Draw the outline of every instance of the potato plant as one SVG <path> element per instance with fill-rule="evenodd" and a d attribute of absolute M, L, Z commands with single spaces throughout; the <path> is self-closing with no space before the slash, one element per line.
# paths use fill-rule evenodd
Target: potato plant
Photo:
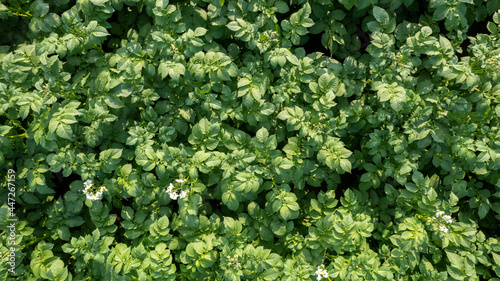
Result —
<path fill-rule="evenodd" d="M 0 275 L 3 280 L 361 280 L 500 280 L 500 1 L 488 0 L 141 0 L 1 0 L 0 5 L 0 163 L 3 179 L 0 191 Z"/>

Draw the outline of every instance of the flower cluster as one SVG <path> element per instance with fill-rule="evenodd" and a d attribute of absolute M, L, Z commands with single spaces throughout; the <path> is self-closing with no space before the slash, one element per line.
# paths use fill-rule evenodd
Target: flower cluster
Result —
<path fill-rule="evenodd" d="M 315 273 L 317 275 L 317 279 L 318 281 L 322 279 L 323 278 L 327 278 L 329 277 L 329 273 L 324 269 L 320 268 L 320 267 L 319 265 L 318 268 Z M 324 267 L 324 265 L 320 266 L 322 267 Z"/>
<path fill-rule="evenodd" d="M 446 215 L 445 215 L 444 211 L 440 211 L 436 212 L 436 218 L 441 218 L 447 223 L 452 223 L 453 221 L 451 217 L 452 216 Z"/>
<path fill-rule="evenodd" d="M 497 68 L 500 67 L 500 54 L 496 54 L 498 55 L 495 55 L 490 58 L 486 59 L 487 65 L 492 66 L 496 66 Z"/>
<path fill-rule="evenodd" d="M 449 230 L 446 226 L 442 225 L 439 226 L 440 231 L 447 233 Z"/>
<path fill-rule="evenodd" d="M 93 193 L 89 192 L 89 189 L 91 189 L 93 185 L 92 181 L 90 180 L 88 180 L 84 182 L 84 186 L 85 188 L 83 191 L 83 192 L 89 200 L 100 200 L 102 196 L 104 191 L 107 191 L 106 187 L 102 186 L 101 186 L 99 191 L 95 193 Z"/>
<path fill-rule="evenodd" d="M 441 222 L 445 221 L 444 222 L 449 224 L 453 222 L 453 220 L 450 215 L 445 215 L 445 212 L 443 211 L 437 211 L 436 214 L 436 219 L 439 219 L 437 220 Z M 441 224 L 439 227 L 439 230 L 443 232 L 447 233 L 449 230 L 445 225 Z"/>
<path fill-rule="evenodd" d="M 174 187 L 173 183 L 170 183 L 166 191 L 169 195 L 172 200 L 176 200 L 179 198 L 181 199 L 186 197 L 187 195 L 187 191 L 184 190 L 179 193 L 178 194 L 175 190 L 174 192 Z M 183 184 L 187 181 L 184 179 L 176 179 L 175 182 L 182 184 Z"/>
<path fill-rule="evenodd" d="M 228 261 L 227 266 L 235 269 L 239 269 L 241 268 L 241 264 L 238 261 L 238 255 L 236 255 L 232 257 L 231 256 L 227 256 Z"/>

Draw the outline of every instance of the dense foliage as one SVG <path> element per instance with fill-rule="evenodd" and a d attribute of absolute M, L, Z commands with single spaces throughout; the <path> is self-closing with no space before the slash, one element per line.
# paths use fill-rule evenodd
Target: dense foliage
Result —
<path fill-rule="evenodd" d="M 0 164 L 4 178 L 1 199 L 0 276 L 34 280 L 500 280 L 500 76 L 500 1 L 487 0 L 190 0 L 7 0 L 0 1 L 0 59 Z M 11 258 L 13 232 L 15 236 L 15 263 Z M 9 193 L 15 193 L 15 204 L 7 200 Z M 17 219 L 14 230 L 8 220 Z"/>

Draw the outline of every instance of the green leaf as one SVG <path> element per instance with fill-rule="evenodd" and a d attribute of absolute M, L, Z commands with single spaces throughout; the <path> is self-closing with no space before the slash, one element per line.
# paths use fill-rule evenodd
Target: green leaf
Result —
<path fill-rule="evenodd" d="M 480 219 L 481 219 L 485 218 L 488 213 L 490 209 L 490 207 L 487 203 L 483 203 L 479 206 L 478 210 L 478 214 Z"/>
<path fill-rule="evenodd" d="M 287 120 L 290 116 L 287 109 L 285 109 L 279 113 L 277 117 L 279 119 L 283 120 Z"/>
<path fill-rule="evenodd" d="M 54 133 L 56 131 L 59 124 L 59 121 L 55 118 L 54 118 L 50 120 L 49 123 L 48 130 L 49 128 L 49 133 Z"/>
<path fill-rule="evenodd" d="M 53 280 L 66 280 L 67 276 L 68 276 L 68 272 L 67 268 L 64 267 L 64 263 L 62 260 L 58 259 L 51 264 L 50 269 L 50 273 L 47 275 L 51 278 L 53 278 Z"/>
<path fill-rule="evenodd" d="M 357 1 L 358 0 L 339 0 L 340 3 L 343 4 L 346 9 L 349 10 L 352 8 Z"/>
<path fill-rule="evenodd" d="M 239 202 L 236 197 L 236 195 L 232 192 L 229 191 L 222 194 L 222 200 L 225 205 L 231 210 L 233 211 L 237 210 L 239 206 Z"/>
<path fill-rule="evenodd" d="M 200 129 L 201 134 L 205 135 L 208 134 L 210 125 L 210 123 L 206 118 L 202 118 L 199 122 L 198 125 Z"/>
<path fill-rule="evenodd" d="M 31 12 L 32 11 L 34 12 L 32 13 L 38 17 L 42 17 L 46 15 L 49 11 L 49 4 L 43 2 L 43 1 L 37 0 L 39 1 L 34 1 L 30 8 Z M 29 3 L 28 1 L 27 3 Z"/>
<path fill-rule="evenodd" d="M 452 266 L 459 267 L 461 267 L 463 264 L 463 257 L 460 256 L 460 255 L 447 251 L 446 250 L 446 254 Z"/>
<path fill-rule="evenodd" d="M 102 7 L 103 7 L 107 6 L 105 4 L 110 0 L 90 0 L 90 2 L 94 5 Z"/>
<path fill-rule="evenodd" d="M 161 62 L 158 67 L 158 73 L 163 80 L 167 75 L 168 75 L 170 70 L 169 65 L 165 62 Z"/>
<path fill-rule="evenodd" d="M 285 221 L 290 219 L 291 217 L 291 212 L 289 208 L 285 205 L 282 205 L 280 209 L 280 215 Z"/>
<path fill-rule="evenodd" d="M 75 119 L 74 115 L 68 114 L 62 114 L 60 118 L 60 122 L 66 124 L 72 124 L 77 123 L 79 122 Z"/>
<path fill-rule="evenodd" d="M 101 161 L 101 166 L 103 170 L 103 172 L 108 173 L 112 172 L 116 169 L 118 164 L 120 163 L 122 154 L 122 149 L 108 149 L 103 151 L 102 151 L 99 156 L 99 160 Z M 148 149 L 145 150 L 148 151 Z"/>
<path fill-rule="evenodd" d="M 101 26 L 97 26 L 96 28 L 92 30 L 92 35 L 96 37 L 105 37 L 109 35 L 110 35 L 105 28 Z"/>
<path fill-rule="evenodd" d="M 441 5 L 434 11 L 432 19 L 436 21 L 440 21 L 446 18 L 449 13 L 450 13 L 450 9 L 448 5 Z"/>
<path fill-rule="evenodd" d="M 385 10 L 377 6 L 374 6 L 373 10 L 373 14 L 375 18 L 379 23 L 383 24 L 387 24 L 389 21 L 390 20 L 389 15 Z"/>
<path fill-rule="evenodd" d="M 449 275 L 454 279 L 452 280 L 465 280 L 466 275 L 464 271 L 459 268 L 452 266 L 447 266 L 447 270 Z"/>
<path fill-rule="evenodd" d="M 351 171 L 352 166 L 350 161 L 347 159 L 341 159 L 340 161 L 340 165 L 343 171 L 344 170 L 346 172 L 350 173 Z"/>
<path fill-rule="evenodd" d="M 294 163 L 290 160 L 286 158 L 282 158 L 280 163 L 279 166 L 282 170 L 283 169 L 287 170 L 292 168 L 293 166 L 294 168 Z"/>
<path fill-rule="evenodd" d="M 261 276 L 264 280 L 275 281 L 273 280 L 278 280 L 278 279 L 280 272 L 277 268 L 269 268 L 264 271 Z"/>
<path fill-rule="evenodd" d="M 430 27 L 426 26 L 425 26 L 423 27 L 422 27 L 421 31 L 425 38 L 426 37 L 427 37 L 431 35 L 432 33 L 432 29 Z"/>
<path fill-rule="evenodd" d="M 275 107 L 274 104 L 270 103 L 264 103 L 259 109 L 261 114 L 266 115 L 266 116 L 270 115 L 275 111 Z"/>
<path fill-rule="evenodd" d="M 68 226 L 61 226 L 57 229 L 57 233 L 61 239 L 65 241 L 69 241 L 71 237 L 70 231 Z"/>
<path fill-rule="evenodd" d="M 34 195 L 31 193 L 23 193 L 21 196 L 23 200 L 29 204 L 36 205 L 36 204 L 40 204 L 40 200 Z"/>
<path fill-rule="evenodd" d="M 140 230 L 136 230 L 132 229 L 133 230 L 127 230 L 124 234 L 125 237 L 129 239 L 135 239 L 142 235 L 143 233 L 144 232 Z"/>
<path fill-rule="evenodd" d="M 325 73 L 319 77 L 318 84 L 320 88 L 324 90 L 324 92 L 325 92 L 329 91 L 331 87 L 330 82 L 332 79 L 329 74 Z"/>
<path fill-rule="evenodd" d="M 208 30 L 202 27 L 197 27 L 194 32 L 195 36 L 199 37 L 205 35 L 207 31 Z"/>
<path fill-rule="evenodd" d="M 497 254 L 493 252 L 491 253 L 494 261 L 497 266 L 500 266 L 500 254 Z"/>
<path fill-rule="evenodd" d="M 56 132 L 58 136 L 65 139 L 72 140 L 73 138 L 72 130 L 70 126 L 66 124 L 59 124 L 59 126 L 57 126 L 57 128 Z"/>
<path fill-rule="evenodd" d="M 263 127 L 264 128 L 259 129 L 256 133 L 256 137 L 259 141 L 264 142 L 266 141 L 269 136 L 269 133 L 267 129 Z"/>
<path fill-rule="evenodd" d="M 400 95 L 396 96 L 393 96 L 390 101 L 390 104 L 393 109 L 397 112 L 401 111 L 402 108 L 404 104 L 404 96 Z"/>
<path fill-rule="evenodd" d="M 276 8 L 278 13 L 287 13 L 289 11 L 288 4 L 287 6 L 286 2 L 282 1 L 277 1 L 277 3 L 276 1 L 274 5 Z"/>
<path fill-rule="evenodd" d="M 75 227 L 80 226 L 85 223 L 85 221 L 82 217 L 78 216 L 77 216 L 70 218 L 66 219 L 66 225 L 70 227 Z"/>
<path fill-rule="evenodd" d="M 118 109 L 124 107 L 124 105 L 118 97 L 114 96 L 106 95 L 104 98 L 105 103 L 110 107 L 114 109 Z"/>
<path fill-rule="evenodd" d="M 134 215 L 134 211 L 131 207 L 127 206 L 126 206 L 122 209 L 121 213 L 121 217 L 127 220 L 133 220 Z"/>

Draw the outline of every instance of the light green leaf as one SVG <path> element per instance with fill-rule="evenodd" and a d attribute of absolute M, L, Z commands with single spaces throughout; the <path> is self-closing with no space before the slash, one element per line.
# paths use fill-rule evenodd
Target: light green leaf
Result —
<path fill-rule="evenodd" d="M 376 20 L 380 23 L 385 24 L 389 22 L 390 18 L 389 19 L 389 14 L 383 9 L 377 6 L 374 6 L 373 10 L 373 14 Z"/>
<path fill-rule="evenodd" d="M 347 159 L 341 159 L 340 161 L 340 165 L 343 171 L 344 170 L 346 172 L 350 173 L 351 171 L 352 166 L 351 162 Z"/>
<path fill-rule="evenodd" d="M 404 100 L 404 95 L 396 95 L 391 98 L 390 103 L 391 107 L 397 112 L 401 111 L 402 108 L 404 104 L 405 98 Z"/>
<path fill-rule="evenodd" d="M 279 166 L 281 169 L 285 169 L 286 170 L 291 169 L 294 165 L 294 163 L 290 160 L 287 158 L 283 158 L 280 163 Z"/>
<path fill-rule="evenodd" d="M 195 36 L 199 37 L 205 35 L 207 31 L 208 30 L 202 27 L 197 27 L 194 32 Z"/>
<path fill-rule="evenodd" d="M 60 137 L 66 139 L 71 140 L 73 139 L 72 130 L 70 126 L 66 124 L 59 124 L 58 128 L 57 126 L 56 134 Z"/>
<path fill-rule="evenodd" d="M 280 271 L 276 268 L 268 268 L 270 269 L 266 269 L 261 275 L 264 280 L 275 281 L 273 280 L 278 280 L 279 275 Z"/>
<path fill-rule="evenodd" d="M 104 7 L 105 7 L 105 4 L 109 1 L 107 0 L 90 0 L 91 3 L 97 6 Z"/>
<path fill-rule="evenodd" d="M 269 133 L 267 129 L 263 127 L 256 132 L 256 136 L 259 141 L 264 142 L 266 141 L 269 136 Z"/>
<path fill-rule="evenodd" d="M 60 122 L 66 124 L 73 124 L 79 122 L 75 119 L 74 115 L 68 114 L 62 114 L 60 118 Z"/>
<path fill-rule="evenodd" d="M 239 203 L 234 193 L 232 192 L 226 192 L 222 194 L 222 200 L 225 205 L 231 210 L 234 211 L 238 209 L 239 205 Z"/>
<path fill-rule="evenodd" d="M 100 27 L 96 29 L 98 31 L 93 31 L 92 34 L 93 36 L 98 37 L 105 37 L 109 35 L 110 35 L 105 28 L 101 27 Z"/>
<path fill-rule="evenodd" d="M 118 109 L 124 107 L 124 105 L 118 97 L 114 96 L 107 95 L 103 97 L 106 104 L 110 107 L 114 109 Z"/>
<path fill-rule="evenodd" d="M 280 215 L 285 221 L 291 218 L 291 212 L 289 208 L 288 209 L 287 205 L 282 205 L 280 209 Z"/>
<path fill-rule="evenodd" d="M 427 37 L 431 35 L 432 33 L 432 29 L 430 27 L 426 26 L 425 26 L 423 27 L 422 27 L 421 31 L 425 38 L 426 37 Z"/>
<path fill-rule="evenodd" d="M 101 152 L 99 158 L 102 162 L 102 160 L 115 159 L 120 159 L 123 149 L 108 149 Z"/>
<path fill-rule="evenodd" d="M 201 134 L 205 135 L 208 134 L 210 126 L 210 122 L 205 118 L 203 118 L 199 121 L 198 125 L 200 129 Z"/>
<path fill-rule="evenodd" d="M 493 259 L 494 261 L 497 266 L 500 266 L 500 254 L 497 254 L 493 252 L 491 253 L 493 257 Z"/>
<path fill-rule="evenodd" d="M 266 116 L 270 115 L 275 111 L 275 107 L 274 104 L 270 103 L 264 103 L 259 109 L 261 114 L 266 115 Z"/>

